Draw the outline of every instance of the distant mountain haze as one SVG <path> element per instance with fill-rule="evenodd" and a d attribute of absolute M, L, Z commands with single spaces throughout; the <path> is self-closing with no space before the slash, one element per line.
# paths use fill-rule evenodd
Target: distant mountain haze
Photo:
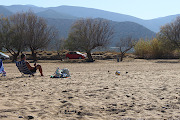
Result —
<path fill-rule="evenodd" d="M 41 12 L 36 13 L 37 15 L 41 17 L 48 18 L 61 19 L 76 19 L 78 18 L 64 13 L 58 12 L 54 10 L 49 9 Z"/>
<path fill-rule="evenodd" d="M 13 14 L 12 12 L 7 9 L 3 6 L 0 6 L 0 17 L 1 15 L 5 16 L 9 16 Z"/>
<path fill-rule="evenodd" d="M 118 22 L 110 21 L 110 25 L 114 28 L 114 33 L 112 41 L 110 42 L 110 46 L 116 46 L 116 44 L 119 40 L 120 42 L 120 38 L 131 36 L 136 39 L 138 40 L 140 38 L 150 38 L 155 37 L 156 34 L 150 30 L 148 29 L 143 26 L 136 23 L 130 22 Z M 48 24 L 57 28 L 59 31 L 62 38 L 67 38 L 69 32 L 72 25 L 76 20 L 77 19 L 57 19 L 47 18 Z M 52 43 L 54 43 L 53 40 Z"/>
<path fill-rule="evenodd" d="M 44 11 L 46 11 L 50 9 L 65 15 L 65 17 L 67 13 L 67 19 L 74 17 L 73 20 L 76 16 L 76 18 L 80 17 L 81 18 L 102 18 L 114 21 L 121 22 L 128 21 L 137 23 L 142 25 L 155 32 L 159 32 L 161 26 L 165 24 L 170 22 L 176 18 L 180 14 L 168 16 L 154 19 L 149 20 L 145 20 L 131 16 L 107 11 L 90 8 L 79 7 L 71 6 L 66 6 L 52 7 L 46 8 L 29 5 L 13 5 L 11 6 L 5 6 L 8 10 L 14 13 L 17 12 L 19 12 L 31 10 L 36 13 L 40 16 L 45 17 L 55 18 L 59 16 L 57 15 L 50 15 L 50 13 Z M 64 16 L 63 18 L 65 18 Z M 39 12 L 41 13 L 38 13 Z"/>
<path fill-rule="evenodd" d="M 69 6 L 50 7 L 47 8 L 39 7 L 31 5 L 13 5 L 11 6 L 3 6 L 6 8 L 11 12 L 13 12 L 13 13 L 31 10 L 36 13 L 37 13 L 37 15 L 48 18 L 62 18 L 57 14 L 60 14 L 64 17 L 61 17 L 65 19 L 84 18 L 102 18 L 114 21 L 121 22 L 130 21 L 128 22 L 133 22 L 137 23 L 146 27 L 152 31 L 157 32 L 159 32 L 161 26 L 165 24 L 170 22 L 176 18 L 180 14 L 168 16 L 154 19 L 149 20 L 145 20 L 135 17 L 123 14 L 106 11 L 97 9 L 81 7 Z M 51 9 L 52 10 L 56 12 L 57 13 L 52 13 Z"/>
<path fill-rule="evenodd" d="M 10 11 L 14 13 L 21 12 L 25 12 L 31 10 L 35 13 L 44 11 L 48 9 L 48 8 L 39 7 L 31 5 L 13 5 L 11 6 L 5 6 L 5 8 L 6 8 Z"/>
<path fill-rule="evenodd" d="M 136 39 L 143 38 L 150 38 L 155 37 L 157 31 L 158 32 L 159 31 L 161 26 L 171 22 L 176 19 L 176 17 L 180 14 L 163 17 L 158 18 L 149 20 L 145 20 L 135 17 L 123 14 L 116 13 L 97 9 L 80 7 L 70 6 L 49 7 L 47 8 L 39 7 L 31 5 L 14 5 L 10 6 L 0 6 L 0 15 L 9 16 L 16 13 L 17 12 L 25 12 L 30 10 L 32 11 L 38 16 L 42 17 L 46 19 L 49 25 L 51 25 L 55 27 L 60 31 L 60 35 L 65 38 L 69 37 L 68 36 L 69 31 L 72 25 L 77 19 L 86 18 L 101 18 L 109 20 L 111 25 L 114 26 L 115 33 L 111 45 L 114 46 L 118 40 L 122 37 L 132 36 L 134 38 L 138 38 Z"/>

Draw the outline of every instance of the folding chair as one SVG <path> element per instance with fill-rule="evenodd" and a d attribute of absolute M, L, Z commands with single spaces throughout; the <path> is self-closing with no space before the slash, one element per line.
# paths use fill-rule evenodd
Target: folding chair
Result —
<path fill-rule="evenodd" d="M 24 74 L 32 76 L 30 75 L 32 75 L 33 77 L 35 72 L 31 72 L 28 68 L 25 61 L 16 61 L 16 65 L 19 71 L 21 72 L 22 76 L 24 76 Z"/>

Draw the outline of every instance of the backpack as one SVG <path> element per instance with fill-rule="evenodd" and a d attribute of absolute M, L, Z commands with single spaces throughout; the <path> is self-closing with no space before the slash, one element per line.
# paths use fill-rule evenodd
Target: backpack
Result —
<path fill-rule="evenodd" d="M 54 75 L 51 76 L 51 78 L 65 78 L 70 77 L 70 74 L 68 69 L 67 68 L 61 69 L 57 68 L 54 74 Z"/>

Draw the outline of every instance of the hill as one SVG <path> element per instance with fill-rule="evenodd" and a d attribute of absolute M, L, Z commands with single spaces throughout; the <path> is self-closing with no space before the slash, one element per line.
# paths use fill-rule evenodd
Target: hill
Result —
<path fill-rule="evenodd" d="M 124 37 L 131 36 L 134 38 L 138 38 L 136 39 L 143 38 L 150 38 L 155 37 L 156 34 L 150 30 L 141 25 L 137 24 L 138 23 L 128 22 L 118 22 L 110 21 L 110 23 L 113 27 L 115 32 L 114 35 L 113 39 L 110 45 L 111 46 L 115 46 L 115 45 L 120 39 L 120 38 Z M 75 21 L 75 18 L 74 20 L 70 19 L 52 19 L 48 18 L 47 20 L 49 25 L 56 27 L 60 32 L 61 37 L 67 38 L 68 36 L 69 31 L 72 25 Z"/>
<path fill-rule="evenodd" d="M 159 32 L 161 26 L 165 24 L 170 22 L 176 18 L 180 14 L 168 16 L 154 19 L 148 20 L 144 20 L 133 16 L 117 13 L 101 10 L 97 9 L 81 7 L 71 6 L 66 6 L 52 7 L 46 8 L 29 5 L 13 5 L 11 6 L 3 6 L 5 7 L 10 11 L 14 13 L 17 12 L 26 11 L 31 10 L 38 14 L 39 14 L 44 17 L 47 16 L 51 18 L 59 18 L 59 15 L 53 14 L 50 15 L 50 11 L 49 12 L 47 11 L 48 9 L 52 10 L 57 13 L 57 14 L 61 14 L 66 15 L 62 18 L 64 19 L 69 19 L 70 15 L 72 18 L 72 16 L 78 18 L 102 18 L 110 20 L 119 22 L 123 22 L 127 21 L 137 23 L 146 27 L 152 31 L 157 32 Z M 67 14 L 67 18 L 66 17 Z M 51 12 L 52 13 L 52 11 Z"/>
<path fill-rule="evenodd" d="M 13 14 L 12 12 L 11 12 L 3 6 L 0 6 L 0 17 L 1 15 L 5 16 L 9 16 Z"/>
<path fill-rule="evenodd" d="M 39 7 L 31 5 L 12 5 L 10 6 L 4 6 L 5 8 L 14 13 L 21 12 L 25 12 L 31 10 L 35 13 L 40 12 L 47 10 L 47 8 Z"/>
<path fill-rule="evenodd" d="M 61 19 L 76 19 L 78 18 L 64 13 L 59 12 L 49 9 L 48 10 L 36 13 L 37 15 L 41 17 L 48 18 Z"/>
<path fill-rule="evenodd" d="M 137 23 L 146 27 L 152 31 L 157 32 L 159 32 L 161 26 L 172 21 L 173 20 L 178 16 L 179 16 L 179 14 L 175 15 L 168 16 L 154 19 L 149 20 L 145 20 L 135 17 L 128 15 L 117 13 L 101 10 L 97 9 L 81 7 L 69 6 L 60 6 L 58 7 L 52 7 L 51 9 L 55 10 L 56 11 L 62 11 L 67 14 L 78 17 L 87 18 L 85 17 L 96 18 L 102 18 L 110 20 L 119 22 L 123 22 L 127 21 Z"/>
<path fill-rule="evenodd" d="M 131 16 L 105 11 L 95 9 L 78 7 L 64 6 L 57 7 L 45 8 L 28 5 L 15 5 L 11 6 L 6 6 L 1 8 L 3 8 L 7 11 L 12 11 L 15 13 L 15 12 L 20 11 L 27 11 L 30 9 L 33 11 L 39 16 L 43 17 L 47 20 L 48 24 L 55 27 L 59 30 L 61 38 L 62 37 L 67 38 L 68 36 L 69 31 L 72 25 L 77 19 L 90 17 L 93 18 L 101 18 L 109 20 L 111 25 L 113 26 L 115 33 L 112 41 L 110 45 L 111 46 L 115 46 L 116 43 L 123 37 L 131 36 L 138 39 L 141 38 L 151 38 L 155 36 L 155 33 L 142 25 L 139 24 L 131 21 L 144 21 L 141 19 L 139 19 Z M 6 12 L 6 15 L 9 15 L 14 14 L 11 12 L 10 12 L 11 14 L 7 14 Z M 115 19 L 114 20 L 110 20 L 111 19 Z"/>

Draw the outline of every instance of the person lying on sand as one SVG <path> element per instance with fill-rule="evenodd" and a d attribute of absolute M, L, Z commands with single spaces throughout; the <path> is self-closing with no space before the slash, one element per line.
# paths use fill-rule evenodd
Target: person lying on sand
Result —
<path fill-rule="evenodd" d="M 42 69 L 41 65 L 38 64 L 37 66 L 35 62 L 34 67 L 31 66 L 27 60 L 26 62 L 26 56 L 27 55 L 23 54 L 21 56 L 21 61 L 25 61 L 28 68 L 31 72 L 36 72 L 36 71 L 38 68 L 41 75 L 42 76 L 43 76 Z"/>

